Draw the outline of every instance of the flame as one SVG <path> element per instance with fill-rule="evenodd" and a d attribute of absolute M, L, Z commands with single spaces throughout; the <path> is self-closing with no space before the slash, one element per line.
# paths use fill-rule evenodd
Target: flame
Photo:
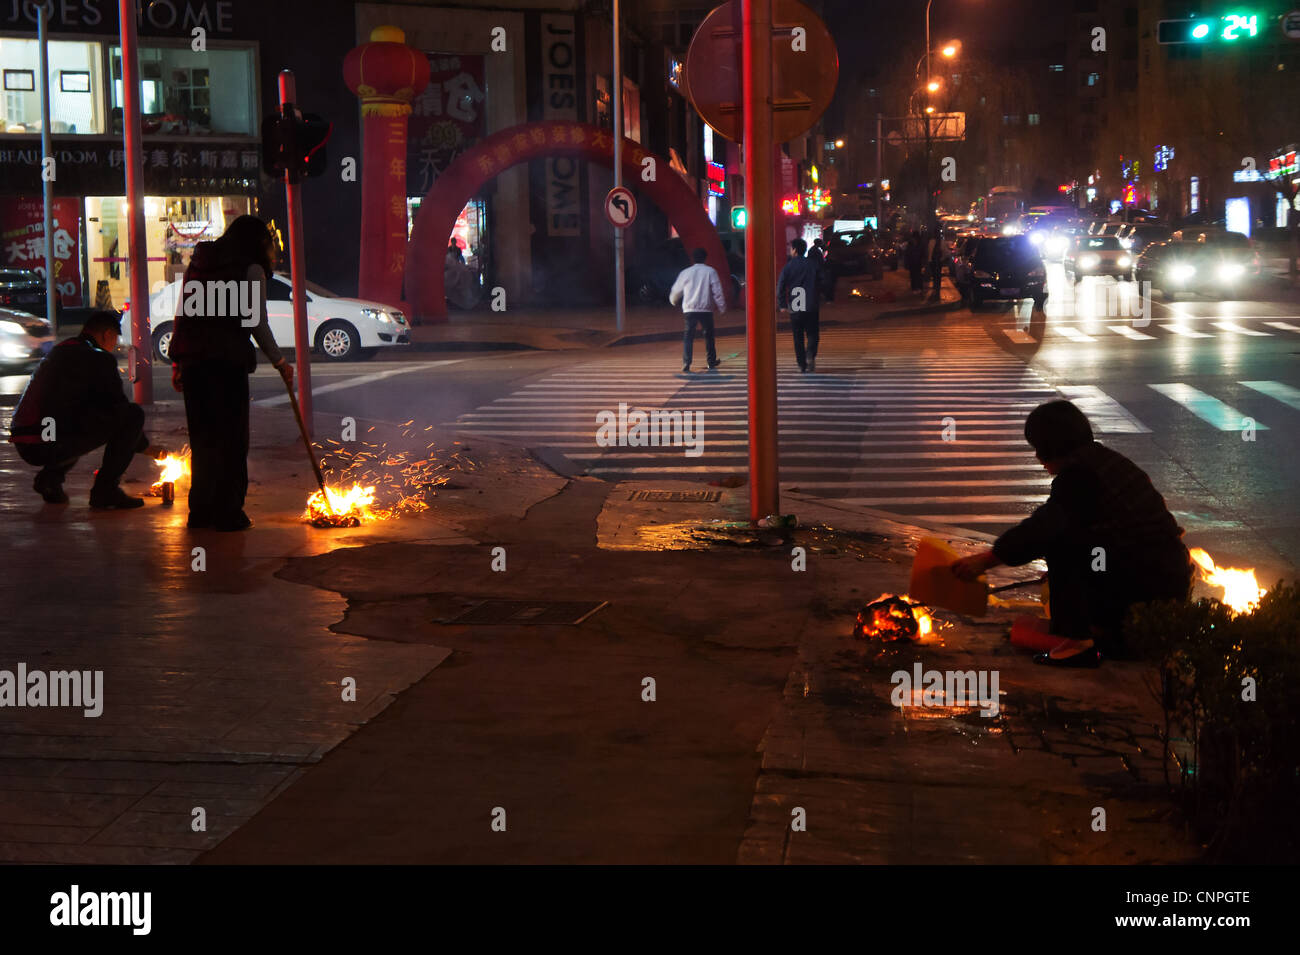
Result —
<path fill-rule="evenodd" d="M 1199 568 L 1201 577 L 1207 583 L 1225 591 L 1221 601 L 1237 613 L 1242 613 L 1254 610 L 1267 590 L 1259 586 L 1253 569 L 1245 569 L 1218 567 L 1206 551 L 1199 548 L 1192 548 L 1189 553 Z"/>
<path fill-rule="evenodd" d="M 859 628 L 862 636 L 893 640 L 903 636 L 918 640 L 930 634 L 933 629 L 933 617 L 925 607 L 912 601 L 908 594 L 898 595 L 882 594 L 868 605 L 871 609 L 869 620 L 865 619 L 861 611 L 858 617 Z M 886 601 L 891 602 L 889 606 L 874 606 Z M 915 625 L 915 633 L 911 633 L 913 621 Z"/>
<path fill-rule="evenodd" d="M 188 479 L 191 473 L 189 448 L 185 448 L 178 454 L 169 454 L 153 463 L 162 468 L 159 478 L 150 486 L 150 494 L 157 496 L 161 495 L 163 484 L 169 482 L 176 483 L 182 478 Z"/>
<path fill-rule="evenodd" d="M 347 490 L 326 485 L 324 496 L 319 489 L 310 496 L 303 516 L 313 524 L 336 526 L 354 526 L 380 519 L 386 516 L 371 509 L 375 499 L 375 487 L 356 484 Z"/>

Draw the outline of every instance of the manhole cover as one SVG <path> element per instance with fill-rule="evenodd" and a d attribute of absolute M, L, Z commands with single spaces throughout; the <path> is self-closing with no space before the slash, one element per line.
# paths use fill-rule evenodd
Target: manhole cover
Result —
<path fill-rule="evenodd" d="M 609 601 L 539 601 L 488 599 L 454 617 L 436 621 L 440 623 L 474 625 L 577 625 L 607 605 Z"/>
<path fill-rule="evenodd" d="M 639 490 L 630 493 L 629 500 L 657 502 L 715 502 L 720 500 L 721 493 L 715 490 L 683 491 Z"/>

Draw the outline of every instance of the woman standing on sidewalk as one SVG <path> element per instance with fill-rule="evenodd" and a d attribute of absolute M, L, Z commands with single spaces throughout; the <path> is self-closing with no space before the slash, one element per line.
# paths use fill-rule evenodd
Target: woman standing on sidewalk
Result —
<path fill-rule="evenodd" d="M 281 354 L 270 331 L 266 309 L 266 287 L 275 266 L 275 244 L 267 225 L 252 215 L 236 217 L 219 239 L 198 244 L 184 278 L 170 346 L 174 388 L 183 392 L 192 455 L 188 527 L 233 531 L 246 530 L 252 523 L 243 510 L 248 481 L 247 458 L 249 447 L 249 375 L 256 369 L 256 355 L 249 332 L 289 386 L 294 372 Z M 212 294 L 213 283 L 232 283 L 239 291 L 236 296 Z M 234 301 L 251 304 L 251 314 L 240 315 L 239 310 L 212 306 Z M 204 294 L 190 297 L 191 282 L 197 282 Z"/>

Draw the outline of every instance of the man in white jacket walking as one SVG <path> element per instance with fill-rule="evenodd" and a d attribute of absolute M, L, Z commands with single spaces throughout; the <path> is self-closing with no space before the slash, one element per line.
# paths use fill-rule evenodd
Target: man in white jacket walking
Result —
<path fill-rule="evenodd" d="M 720 280 L 717 271 L 706 264 L 707 254 L 703 248 L 696 248 L 693 253 L 694 264 L 683 270 L 676 279 L 670 293 L 670 304 L 682 304 L 685 325 L 683 343 L 683 373 L 691 371 L 695 325 L 699 324 L 704 331 L 708 366 L 711 370 L 721 364 L 716 353 L 713 305 L 719 316 L 725 313 L 726 307 Z"/>

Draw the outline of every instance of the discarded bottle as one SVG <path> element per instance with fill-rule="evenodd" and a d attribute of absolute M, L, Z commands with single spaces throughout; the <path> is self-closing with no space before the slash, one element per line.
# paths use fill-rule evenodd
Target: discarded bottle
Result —
<path fill-rule="evenodd" d="M 161 504 L 164 506 L 170 506 L 174 504 L 175 497 L 174 486 L 174 482 L 167 481 L 162 483 L 161 492 Z"/>

